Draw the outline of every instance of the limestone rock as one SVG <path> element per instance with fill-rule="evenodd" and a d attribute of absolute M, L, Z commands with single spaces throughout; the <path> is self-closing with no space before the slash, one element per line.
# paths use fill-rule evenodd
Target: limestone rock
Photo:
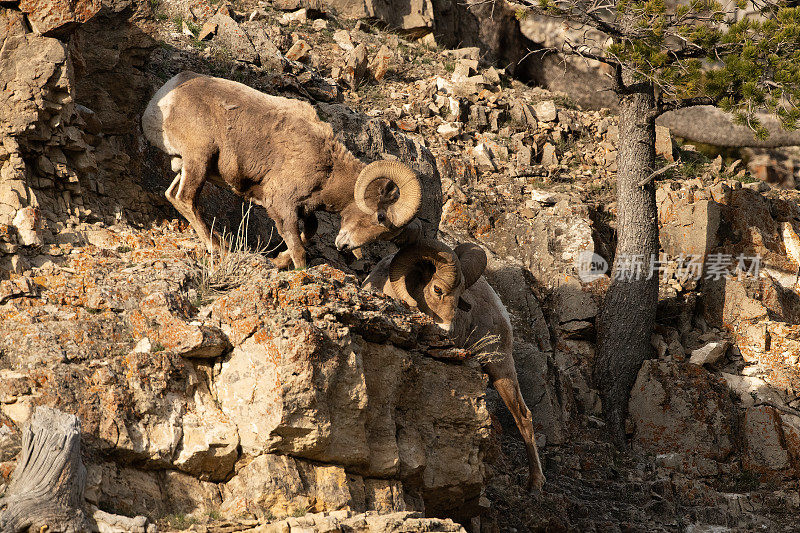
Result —
<path fill-rule="evenodd" d="M 386 2 L 378 0 L 368 0 L 357 2 L 346 0 L 321 0 L 325 7 L 340 17 L 349 19 L 366 18 L 379 18 L 397 28 L 405 30 L 418 30 L 433 28 L 434 10 L 431 0 L 405 0 L 400 3 Z"/>
<path fill-rule="evenodd" d="M 222 512 L 234 516 L 250 509 L 264 509 L 278 517 L 288 516 L 298 509 L 307 509 L 316 512 L 327 512 L 343 510 L 355 512 L 376 511 L 389 513 L 406 510 L 402 486 L 398 481 L 364 479 L 360 476 L 346 473 L 342 467 L 333 465 L 321 465 L 283 455 L 266 454 L 255 458 L 224 486 Z M 383 493 L 379 488 L 384 486 L 389 488 L 388 494 Z"/>
<path fill-rule="evenodd" d="M 181 295 L 174 293 L 154 293 L 142 300 L 137 311 L 132 312 L 129 319 L 137 333 L 161 344 L 161 349 L 172 351 L 183 357 L 202 358 L 213 358 L 219 356 L 231 346 L 228 340 L 222 331 L 215 327 L 187 319 L 189 303 Z M 158 328 L 149 327 L 153 323 L 158 324 Z"/>
<path fill-rule="evenodd" d="M 194 394 L 193 408 L 184 414 L 182 421 L 182 439 L 180 449 L 173 460 L 173 464 L 182 471 L 187 472 L 202 480 L 216 480 L 225 479 L 233 469 L 234 464 L 239 457 L 239 438 L 237 428 L 227 416 L 221 412 L 205 385 L 199 385 Z"/>
<path fill-rule="evenodd" d="M 533 105 L 537 120 L 541 122 L 554 122 L 558 116 L 558 111 L 553 100 L 544 100 Z"/>
<path fill-rule="evenodd" d="M 742 406 L 747 408 L 754 406 L 755 402 L 767 402 L 781 406 L 785 405 L 785 399 L 779 394 L 777 390 L 770 386 L 761 378 L 754 376 L 743 376 L 722 372 L 721 375 L 732 391 L 737 394 Z"/>
<path fill-rule="evenodd" d="M 29 22 L 35 32 L 48 36 L 62 36 L 79 24 L 87 21 L 99 12 L 102 6 L 101 0 L 79 0 L 71 2 L 66 0 L 21 0 L 19 6 L 20 10 L 27 14 Z"/>
<path fill-rule="evenodd" d="M 670 132 L 669 128 L 658 125 L 655 126 L 656 132 L 656 142 L 655 147 L 657 155 L 662 157 L 669 162 L 673 162 L 675 159 L 674 153 L 675 147 Z"/>
<path fill-rule="evenodd" d="M 334 32 L 333 39 L 339 46 L 341 48 L 347 52 L 353 50 L 356 46 L 352 43 L 350 32 L 344 29 L 341 29 Z"/>
<path fill-rule="evenodd" d="M 217 12 L 207 23 L 211 25 L 216 24 L 216 34 L 214 39 L 221 44 L 229 49 L 233 56 L 239 60 L 254 64 L 258 58 L 258 54 L 246 33 L 235 20 L 221 12 Z"/>
<path fill-rule="evenodd" d="M 715 363 L 718 359 L 724 355 L 730 343 L 724 339 L 723 341 L 711 342 L 693 351 L 689 362 L 698 365 L 711 364 Z"/>
<path fill-rule="evenodd" d="M 204 23 L 199 32 L 197 36 L 198 40 L 203 41 L 208 39 L 214 36 L 217 31 L 218 27 L 218 23 L 209 20 Z"/>
<path fill-rule="evenodd" d="M 85 495 L 88 502 L 104 509 L 114 508 L 117 512 L 127 515 L 145 514 L 149 516 L 163 516 L 172 512 L 176 509 L 192 512 L 205 513 L 213 509 L 218 509 L 221 502 L 220 492 L 216 484 L 202 481 L 177 471 L 146 471 L 128 467 L 121 467 L 113 463 L 87 463 L 87 479 Z"/>
<path fill-rule="evenodd" d="M 390 66 L 393 55 L 390 49 L 384 44 L 375 55 L 370 63 L 369 68 L 373 78 L 377 81 L 381 81 L 385 76 Z"/>
<path fill-rule="evenodd" d="M 4 43 L 7 38 L 11 36 L 20 35 L 27 33 L 27 30 L 22 13 L 18 11 L 7 9 L 2 9 L 0 12 L 0 46 Z"/>
<path fill-rule="evenodd" d="M 476 166 L 481 170 L 486 171 L 497 171 L 497 166 L 494 160 L 494 155 L 490 147 L 485 143 L 479 143 L 472 151 Z"/>
<path fill-rule="evenodd" d="M 286 58 L 291 61 L 301 61 L 305 59 L 311 47 L 306 41 L 300 39 L 293 44 L 286 54 Z"/>
<path fill-rule="evenodd" d="M 727 389 L 701 367 L 655 360 L 646 360 L 642 367 L 632 390 L 629 406 L 630 416 L 634 426 L 634 442 L 643 448 L 658 453 L 675 452 L 723 461 L 733 449 L 731 430 L 734 413 Z"/>
<path fill-rule="evenodd" d="M 547 167 L 558 165 L 559 162 L 556 154 L 556 150 L 555 146 L 548 142 L 546 142 L 542 149 L 541 164 Z"/>
<path fill-rule="evenodd" d="M 246 22 L 239 25 L 244 29 L 257 53 L 261 66 L 272 72 L 282 72 L 284 68 L 285 59 L 281 53 L 279 48 L 270 38 L 267 34 L 262 25 L 256 22 Z"/>
<path fill-rule="evenodd" d="M 308 14 L 307 9 L 303 8 L 296 11 L 288 13 L 283 14 L 279 19 L 280 23 L 284 24 L 288 24 L 295 23 L 295 24 L 307 22 L 308 18 Z"/>
<path fill-rule="evenodd" d="M 659 205 L 659 218 L 661 222 L 659 234 L 662 248 L 670 257 L 676 257 L 680 255 L 696 257 L 699 262 L 703 263 L 707 255 L 717 245 L 717 232 L 720 225 L 720 206 L 715 201 L 704 200 L 692 203 L 675 205 L 666 200 Z"/>
<path fill-rule="evenodd" d="M 755 298 L 755 291 L 761 284 L 756 280 L 741 280 L 732 277 L 714 282 L 706 280 L 704 284 L 705 290 L 703 299 L 705 319 L 712 325 L 718 327 L 733 325 L 742 320 L 755 320 L 767 318 L 768 310 L 762 302 Z"/>
<path fill-rule="evenodd" d="M 352 89 L 356 89 L 360 85 L 364 79 L 366 74 L 368 65 L 366 47 L 362 42 L 348 53 L 345 67 L 343 73 L 342 78 Z"/>
<path fill-rule="evenodd" d="M 744 462 L 744 466 L 751 470 L 762 473 L 773 473 L 790 467 L 789 455 L 782 444 L 781 418 L 774 408 L 767 406 L 749 407 L 745 415 L 744 430 L 747 446 L 747 452 Z"/>
<path fill-rule="evenodd" d="M 473 459 L 485 434 L 483 429 L 469 420 L 484 421 L 486 413 L 472 369 L 449 365 L 376 342 L 381 336 L 394 335 L 392 323 L 367 323 L 361 332 L 339 328 L 335 322 L 317 321 L 311 324 L 298 316 L 292 319 L 291 336 L 281 334 L 287 319 L 276 312 L 255 311 L 274 307 L 273 298 L 287 290 L 286 297 L 293 297 L 292 289 L 276 287 L 277 281 L 254 280 L 254 284 L 216 300 L 214 313 L 224 322 L 230 309 L 246 316 L 262 316 L 261 325 L 247 327 L 251 332 L 223 364 L 215 383 L 216 397 L 224 413 L 237 425 L 244 455 L 279 454 L 340 465 L 368 477 L 397 477 L 401 479 L 422 477 L 421 489 L 430 508 L 447 507 L 451 498 L 460 499 L 479 484 L 481 468 Z M 301 273 L 294 287 L 309 287 L 296 294 L 322 295 L 313 274 Z M 459 390 L 458 397 L 448 396 L 429 401 L 426 396 L 441 388 Z M 462 427 L 472 425 L 465 440 L 465 432 L 449 433 L 447 427 Z M 305 296 L 305 302 L 313 317 L 319 304 Z"/>
<path fill-rule="evenodd" d="M 16 298 L 24 296 L 36 296 L 37 292 L 35 283 L 28 277 L 18 277 L 13 279 L 0 281 L 0 304 L 4 303 L 13 298 Z"/>

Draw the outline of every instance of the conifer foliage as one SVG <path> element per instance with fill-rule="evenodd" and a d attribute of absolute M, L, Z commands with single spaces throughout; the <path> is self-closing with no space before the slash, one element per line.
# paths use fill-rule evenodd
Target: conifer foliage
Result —
<path fill-rule="evenodd" d="M 603 39 L 591 39 L 589 31 L 573 32 L 582 36 L 577 42 L 566 42 L 562 52 L 600 61 L 612 67 L 613 89 L 619 99 L 619 148 L 617 162 L 617 247 L 608 290 L 597 323 L 598 338 L 594 377 L 603 399 L 603 411 L 615 443 L 625 447 L 625 419 L 629 394 L 644 359 L 651 355 L 650 338 L 655 321 L 658 296 L 658 277 L 620 275 L 621 265 L 632 257 L 648 259 L 657 256 L 659 250 L 654 178 L 657 174 L 655 152 L 655 118 L 667 111 L 699 105 L 715 105 L 733 114 L 736 122 L 750 127 L 762 139 L 768 133 L 755 114 L 765 111 L 776 115 L 787 130 L 800 126 L 800 9 L 791 2 L 776 0 L 721 3 L 710 0 L 671 1 L 655 0 L 519 0 L 519 17 L 533 13 L 561 19 L 577 29 L 601 31 Z"/>

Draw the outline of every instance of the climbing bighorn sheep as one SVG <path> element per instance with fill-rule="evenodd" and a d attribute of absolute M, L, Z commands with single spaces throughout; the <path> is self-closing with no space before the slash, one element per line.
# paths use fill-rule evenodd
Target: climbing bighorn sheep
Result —
<path fill-rule="evenodd" d="M 483 362 L 483 368 L 514 418 L 525 443 L 529 465 L 529 488 L 540 489 L 545 481 L 536 446 L 531 414 L 521 394 L 512 353 L 513 347 L 513 332 L 508 313 L 497 295 L 482 275 L 487 265 L 486 253 L 475 244 L 461 244 L 453 250 L 441 242 L 421 239 L 418 243 L 404 246 L 393 256 L 386 257 L 376 265 L 364 282 L 364 288 L 377 290 L 404 302 L 432 317 L 437 325 L 451 336 L 457 345 L 464 347 L 477 347 L 481 352 L 490 353 L 495 352 L 499 359 Z"/>
<path fill-rule="evenodd" d="M 415 216 L 421 203 L 421 183 L 413 171 L 399 162 L 380 161 L 365 165 L 336 140 L 331 125 L 321 121 L 311 105 L 302 101 L 268 95 L 234 81 L 206 76 L 187 71 L 174 76 L 159 89 L 149 103 L 142 117 L 143 132 L 150 142 L 172 157 L 172 170 L 179 173 L 166 191 L 166 197 L 191 224 L 209 251 L 220 246 L 220 239 L 211 232 L 200 216 L 197 201 L 206 179 L 220 186 L 229 186 L 234 192 L 265 208 L 288 247 L 275 261 L 279 267 L 303 268 L 306 264 L 304 245 L 317 229 L 314 211 L 321 210 L 341 214 L 341 228 L 335 242 L 338 249 L 355 249 L 374 240 L 394 238 Z"/>

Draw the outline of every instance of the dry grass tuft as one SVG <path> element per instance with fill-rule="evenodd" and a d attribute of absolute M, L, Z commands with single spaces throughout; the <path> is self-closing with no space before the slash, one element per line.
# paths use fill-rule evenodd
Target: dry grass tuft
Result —
<path fill-rule="evenodd" d="M 484 364 L 500 361 L 506 355 L 498 349 L 501 339 L 500 335 L 494 334 L 487 334 L 482 337 L 470 345 L 464 348 L 471 353 L 479 363 Z"/>
<path fill-rule="evenodd" d="M 205 303 L 224 293 L 243 285 L 258 270 L 264 265 L 265 255 L 273 250 L 261 244 L 260 237 L 255 249 L 251 250 L 248 245 L 248 236 L 249 218 L 253 204 L 249 204 L 246 210 L 242 206 L 243 216 L 235 235 L 223 231 L 221 238 L 223 242 L 221 251 L 203 252 L 199 258 L 195 259 L 186 256 L 186 263 L 192 273 L 198 295 L 198 299 L 201 303 Z M 212 233 L 215 226 L 212 222 Z"/>

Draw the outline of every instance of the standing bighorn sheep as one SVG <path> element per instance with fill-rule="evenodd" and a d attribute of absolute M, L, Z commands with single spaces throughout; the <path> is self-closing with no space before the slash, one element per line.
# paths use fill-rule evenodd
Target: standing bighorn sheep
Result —
<path fill-rule="evenodd" d="M 304 245 L 316 229 L 315 210 L 322 210 L 341 214 L 341 228 L 335 242 L 338 249 L 355 249 L 373 240 L 394 238 L 415 216 L 421 203 L 421 183 L 412 170 L 399 162 L 380 161 L 365 165 L 336 140 L 331 126 L 321 121 L 311 105 L 301 101 L 268 95 L 234 81 L 206 76 L 187 71 L 174 76 L 161 87 L 150 101 L 142 117 L 143 132 L 149 141 L 172 157 L 172 170 L 179 173 L 166 191 L 166 197 L 191 224 L 209 251 L 221 244 L 218 237 L 212 234 L 200 216 L 197 201 L 205 181 L 229 187 L 238 194 L 265 208 L 288 247 L 275 261 L 280 268 L 288 267 L 291 261 L 297 269 L 306 265 Z M 304 221 L 304 231 L 300 232 L 299 221 Z"/>
<path fill-rule="evenodd" d="M 540 489 L 545 481 L 536 446 L 531 414 L 522 396 L 517 377 L 513 355 L 513 332 L 508 313 L 497 295 L 482 275 L 487 265 L 486 253 L 475 244 L 461 244 L 453 250 L 439 241 L 422 240 L 417 243 L 405 246 L 393 256 L 386 257 L 376 265 L 364 282 L 364 287 L 381 291 L 385 294 L 402 301 L 432 317 L 437 325 L 451 336 L 457 345 L 464 347 L 476 346 L 483 339 L 491 339 L 489 343 L 478 348 L 483 352 L 499 352 L 499 359 L 483 362 L 483 368 L 514 418 L 525 443 L 529 465 L 529 488 Z M 490 335 L 495 335 L 500 338 L 496 342 Z"/>

